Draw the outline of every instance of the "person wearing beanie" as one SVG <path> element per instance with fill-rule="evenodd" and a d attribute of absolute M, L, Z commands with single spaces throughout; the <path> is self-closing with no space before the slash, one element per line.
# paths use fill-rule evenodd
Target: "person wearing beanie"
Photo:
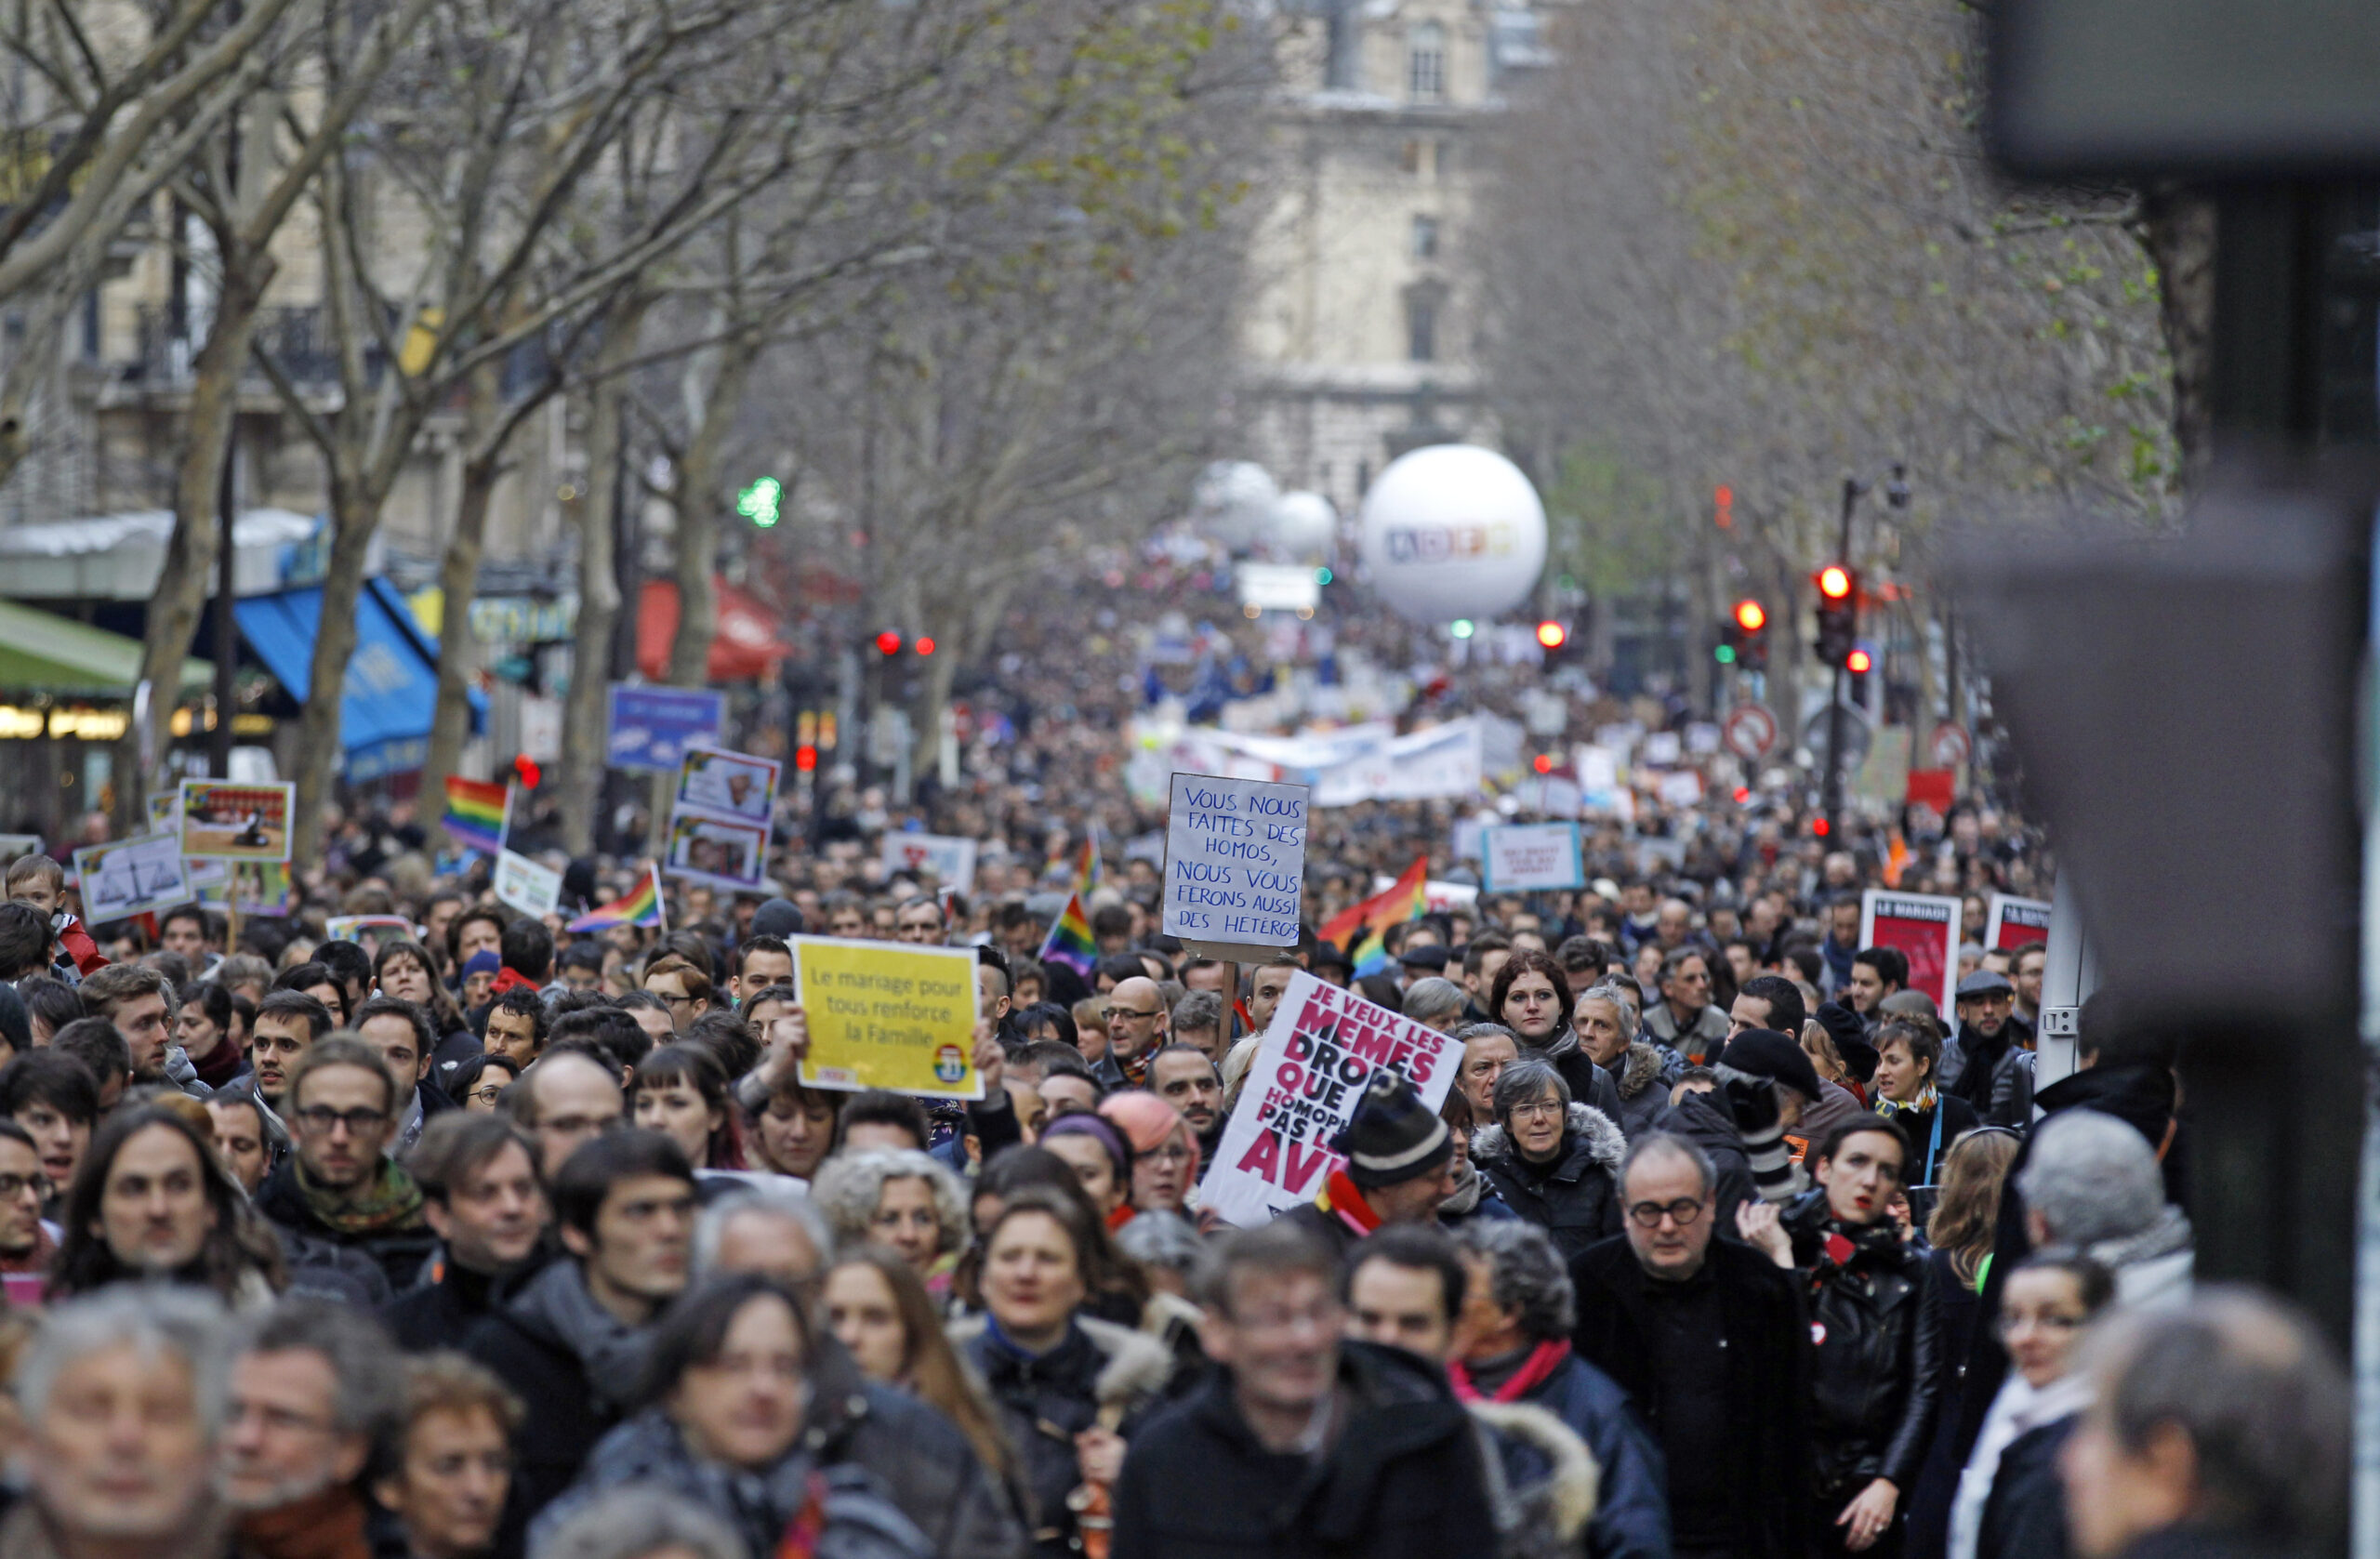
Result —
<path fill-rule="evenodd" d="M 754 913 L 749 928 L 749 935 L 775 937 L 779 940 L 805 933 L 806 918 L 798 906 L 782 897 L 773 897 L 764 901 Z"/>
<path fill-rule="evenodd" d="M 1401 1074 L 1382 1066 L 1370 1074 L 1346 1127 L 1329 1144 L 1346 1158 L 1343 1166 L 1331 1171 L 1316 1201 L 1290 1209 L 1281 1218 L 1316 1235 L 1342 1258 L 1359 1240 L 1386 1225 L 1434 1222 L 1438 1205 L 1455 1194 L 1451 1132 L 1440 1115 L 1423 1103 L 1416 1088 Z"/>
<path fill-rule="evenodd" d="M 473 954 L 464 964 L 461 972 L 460 1005 L 466 1012 L 476 1013 L 489 1002 L 492 988 L 503 964 L 496 950 L 484 948 Z"/>
<path fill-rule="evenodd" d="M 1688 1092 L 1660 1116 L 1656 1129 L 1682 1137 L 1702 1150 L 1715 1167 L 1718 1208 L 1722 1229 L 1734 1229 L 1737 1209 L 1753 1200 L 1780 1205 L 1806 1189 L 1806 1182 L 1785 1145 L 1784 1135 L 1824 1093 L 1813 1064 L 1793 1038 L 1778 1030 L 1748 1029 L 1737 1033 L 1715 1060 L 1720 1087 L 1706 1092 Z"/>
<path fill-rule="evenodd" d="M 1869 1090 L 1879 1058 L 1878 1048 L 1871 1038 L 1874 1030 L 1855 1011 L 1838 1001 L 1822 1002 L 1812 1016 L 1826 1029 L 1849 1077 L 1863 1090 Z"/>

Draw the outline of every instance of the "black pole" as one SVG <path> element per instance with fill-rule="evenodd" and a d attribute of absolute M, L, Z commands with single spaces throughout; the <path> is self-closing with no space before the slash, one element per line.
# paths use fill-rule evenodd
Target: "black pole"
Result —
<path fill-rule="evenodd" d="M 1830 842 L 1840 839 L 1843 776 L 1844 707 L 1845 668 L 1839 659 L 1832 666 L 1827 728 L 1827 753 L 1822 795 L 1823 811 Z M 1854 476 L 1844 478 L 1836 562 L 1848 571 L 1854 509 L 1866 484 Z M 1856 597 L 1845 604 L 1853 614 L 1856 634 Z"/>
<path fill-rule="evenodd" d="M 235 525 L 237 439 L 235 419 L 233 429 L 227 437 L 218 491 L 219 530 L 218 566 L 215 619 L 214 680 L 215 723 L 209 733 L 209 765 L 212 775 L 229 779 L 233 741 L 237 636 L 234 610 L 236 585 L 234 530 Z"/>

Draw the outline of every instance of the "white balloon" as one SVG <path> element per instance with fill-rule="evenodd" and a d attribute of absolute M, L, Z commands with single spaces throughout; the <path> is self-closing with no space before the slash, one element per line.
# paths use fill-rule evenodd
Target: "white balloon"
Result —
<path fill-rule="evenodd" d="M 1284 557 L 1300 562 L 1318 562 L 1328 555 L 1337 530 L 1337 512 L 1327 497 L 1312 491 L 1294 491 L 1282 495 L 1272 509 L 1268 538 L 1273 548 Z"/>
<path fill-rule="evenodd" d="M 1547 534 L 1543 506 L 1528 479 L 1508 458 L 1474 445 L 1445 444 L 1413 450 L 1395 460 L 1380 476 L 1365 497 L 1361 519 L 1361 550 L 1371 586 L 1401 615 L 1425 623 L 1492 618 L 1525 602 L 1545 566 Z"/>
<path fill-rule="evenodd" d="M 1194 495 L 1194 518 L 1201 532 L 1221 544 L 1236 550 L 1250 547 L 1268 522 L 1280 493 L 1275 481 L 1263 467 L 1250 461 L 1218 462 L 1207 466 L 1198 478 Z"/>

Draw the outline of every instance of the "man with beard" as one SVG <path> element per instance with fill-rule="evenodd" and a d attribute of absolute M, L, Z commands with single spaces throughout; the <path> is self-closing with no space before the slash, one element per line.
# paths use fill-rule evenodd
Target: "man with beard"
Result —
<path fill-rule="evenodd" d="M 1199 1146 L 1202 1163 L 1212 1166 L 1226 1120 L 1222 1111 L 1222 1084 L 1213 1064 L 1205 1052 L 1188 1044 L 1169 1044 L 1153 1053 L 1148 1077 L 1149 1088 L 1180 1112 Z"/>
<path fill-rule="evenodd" d="M 1956 989 L 1957 1037 L 1942 1055 L 1938 1089 L 1967 1101 L 1982 1116 L 1986 1125 L 2023 1129 L 2030 1123 L 2033 1100 L 2033 1055 L 2020 1046 L 2010 1021 L 2014 1007 L 2015 988 L 2003 974 L 1979 969 L 1960 981 Z"/>
<path fill-rule="evenodd" d="M 377 1322 L 354 1307 L 306 1298 L 283 1300 L 257 1324 L 232 1370 L 231 1419 L 220 1481 L 224 1499 L 235 1513 L 240 1547 L 257 1559 L 372 1559 L 366 1528 L 368 1507 L 360 1483 L 376 1446 L 396 1417 L 402 1394 L 402 1357 Z"/>

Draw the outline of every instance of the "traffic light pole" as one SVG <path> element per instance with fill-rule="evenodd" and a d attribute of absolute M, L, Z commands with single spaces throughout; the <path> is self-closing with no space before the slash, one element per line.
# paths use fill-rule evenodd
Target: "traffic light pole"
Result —
<path fill-rule="evenodd" d="M 1822 788 L 1822 808 L 1830 841 L 1840 838 L 1843 783 L 1844 699 L 1845 692 L 1845 667 L 1839 658 L 1832 665 L 1827 727 L 1827 755 Z M 1837 561 L 1847 571 L 1850 566 L 1851 532 L 1856 503 L 1868 484 L 1855 477 L 1846 477 L 1844 482 Z M 1845 604 L 1852 611 L 1856 628 L 1857 595 Z"/>

